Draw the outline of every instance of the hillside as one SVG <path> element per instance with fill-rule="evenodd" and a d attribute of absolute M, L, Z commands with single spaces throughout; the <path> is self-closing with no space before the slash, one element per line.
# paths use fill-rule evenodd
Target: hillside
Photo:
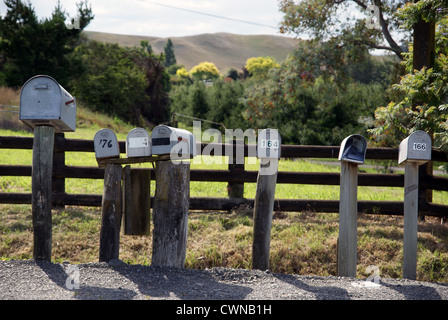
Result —
<path fill-rule="evenodd" d="M 174 47 L 177 63 L 183 65 L 188 69 L 201 62 L 209 61 L 214 63 L 222 73 L 227 69 L 232 67 L 239 70 L 245 65 L 248 58 L 262 56 L 271 56 L 280 62 L 286 58 L 289 52 L 296 47 L 297 40 L 288 37 L 264 35 L 240 35 L 225 33 L 218 33 L 214 34 L 205 34 L 182 37 L 171 37 Z M 163 51 L 168 38 L 163 38 L 140 36 L 114 34 L 86 31 L 85 33 L 89 39 L 95 40 L 103 42 L 116 43 L 123 46 L 139 46 L 141 40 L 148 40 L 156 54 Z"/>

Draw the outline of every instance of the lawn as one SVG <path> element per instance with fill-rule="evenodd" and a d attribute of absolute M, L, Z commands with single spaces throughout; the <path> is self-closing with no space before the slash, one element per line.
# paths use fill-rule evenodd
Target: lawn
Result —
<path fill-rule="evenodd" d="M 272 272 L 291 273 L 306 275 L 336 275 L 338 224 L 338 213 L 300 212 L 275 212 L 272 227 L 270 265 Z M 213 267 L 251 268 L 251 255 L 253 227 L 252 208 L 241 206 L 229 212 L 191 212 L 189 216 L 189 230 L 187 248 L 186 267 L 199 269 Z M 384 216 L 360 214 L 358 220 L 358 277 L 365 278 L 370 275 L 365 272 L 368 266 L 379 266 L 380 276 L 398 278 L 402 276 L 403 239 L 403 219 L 399 216 Z M 52 259 L 56 262 L 68 261 L 75 263 L 98 261 L 101 208 L 67 207 L 63 210 L 53 210 L 53 244 Z M 439 219 L 427 217 L 418 226 L 418 257 L 417 280 L 448 282 L 448 225 L 440 223 Z M 32 242 L 31 207 L 27 205 L 0 204 L 0 259 L 32 259 Z M 287 199 L 339 199 L 339 186 L 332 186 L 279 184 L 276 188 L 276 197 Z M 132 236 L 122 235 L 120 245 L 120 258 L 129 264 L 151 264 L 152 236 Z M 319 163 L 314 159 L 282 160 L 279 165 L 279 171 L 340 172 L 338 161 Z M 124 140 L 131 127 L 118 124 L 104 122 L 104 126 L 91 124 L 87 118 L 94 116 L 90 113 L 74 133 L 67 133 L 66 138 L 93 139 L 94 133 L 102 127 L 113 127 L 119 139 Z M 403 200 L 403 188 L 359 187 L 358 199 L 380 201 Z M 227 183 L 191 182 L 191 197 L 227 197 Z M 67 193 L 102 194 L 103 180 L 67 179 L 66 186 Z M 0 177 L 0 192 L 31 192 L 31 177 Z M 14 150 L 0 149 L 0 164 L 11 164 L 30 165 L 32 161 L 32 150 Z M 93 153 L 66 153 L 66 164 L 77 166 L 97 166 Z M 191 169 L 228 169 L 226 164 L 207 164 L 208 159 L 204 158 L 202 162 L 193 161 Z M 448 204 L 448 192 L 434 192 L 434 202 Z M 244 193 L 245 198 L 255 198 L 255 183 L 246 183 Z M 1 129 L 0 135 L 19 135 L 32 136 L 31 133 L 16 132 Z M 360 169 L 366 172 L 376 172 L 374 167 L 361 165 Z M 246 165 L 246 170 L 258 170 L 258 162 Z M 135 167 L 145 167 L 151 164 L 142 164 Z M 152 194 L 155 188 L 152 184 Z"/>

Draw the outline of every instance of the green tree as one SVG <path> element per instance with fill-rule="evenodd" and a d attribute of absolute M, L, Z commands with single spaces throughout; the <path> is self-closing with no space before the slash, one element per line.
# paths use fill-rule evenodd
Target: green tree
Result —
<path fill-rule="evenodd" d="M 174 46 L 171 39 L 168 39 L 166 44 L 164 48 L 165 60 L 165 67 L 169 67 L 176 64 L 177 63 L 174 51 Z"/>
<path fill-rule="evenodd" d="M 0 18 L 0 70 L 4 75 L 6 82 L 9 86 L 20 86 L 31 77 L 40 74 L 47 74 L 53 77 L 64 86 L 69 86 L 69 80 L 78 76 L 82 69 L 79 61 L 74 58 L 73 53 L 76 46 L 79 42 L 82 30 L 89 24 L 93 17 L 91 8 L 86 1 L 78 3 L 79 23 L 79 29 L 68 29 L 65 24 L 67 15 L 58 2 L 51 17 L 39 21 L 31 4 L 25 3 L 20 0 L 4 0 L 7 10 L 6 15 Z"/>
<path fill-rule="evenodd" d="M 394 15 L 397 9 L 403 6 L 404 1 L 388 0 L 305 0 L 300 1 L 294 0 L 278 0 L 279 8 L 284 15 L 281 24 L 281 32 L 294 34 L 301 36 L 305 33 L 309 34 L 313 39 L 327 41 L 333 39 L 350 52 L 352 56 L 364 55 L 365 51 L 372 49 L 383 49 L 394 53 L 401 61 L 403 48 L 399 43 L 406 43 L 410 38 L 410 33 L 406 30 L 400 28 L 401 18 Z M 353 14 L 354 10 L 365 15 Z"/>
<path fill-rule="evenodd" d="M 432 21 L 436 23 L 436 53 L 434 57 L 433 67 L 424 67 L 420 70 L 414 70 L 413 61 L 413 46 L 405 56 L 404 64 L 407 73 L 393 88 L 397 91 L 396 98 L 385 106 L 377 108 L 375 116 L 375 128 L 370 130 L 373 140 L 379 145 L 396 147 L 399 142 L 415 130 L 422 130 L 428 132 L 433 138 L 433 146 L 447 149 L 448 141 L 448 85 L 448 37 L 448 20 L 446 16 L 446 1 L 440 0 L 428 0 L 415 3 L 409 3 L 397 12 L 404 21 L 407 28 L 412 28 L 416 21 L 421 19 L 428 22 Z"/>

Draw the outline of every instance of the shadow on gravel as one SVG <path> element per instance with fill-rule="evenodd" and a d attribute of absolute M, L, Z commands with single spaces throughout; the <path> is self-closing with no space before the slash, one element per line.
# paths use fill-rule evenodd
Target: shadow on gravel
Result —
<path fill-rule="evenodd" d="M 194 300 L 200 299 L 203 300 L 227 300 L 231 299 L 242 300 L 253 290 L 243 286 L 228 284 L 224 284 L 215 280 L 212 275 L 193 270 L 169 267 L 137 266 L 127 265 L 129 266 L 114 268 L 119 273 L 137 285 L 140 293 L 144 295 L 149 299 L 169 299 Z"/>
<path fill-rule="evenodd" d="M 291 275 L 281 274 L 275 274 L 274 276 L 279 280 L 287 283 L 296 287 L 301 290 L 305 291 L 314 295 L 315 300 L 350 300 L 350 297 L 348 293 L 345 289 L 329 286 L 321 287 L 323 286 L 312 286 L 302 281 Z"/>
<path fill-rule="evenodd" d="M 423 284 L 419 285 L 412 285 L 408 284 L 404 285 L 392 285 L 383 282 L 380 284 L 390 289 L 394 290 L 403 295 L 406 300 L 441 300 L 443 299 L 439 294 L 435 288 L 424 285 Z"/>
<path fill-rule="evenodd" d="M 119 287 L 115 288 L 109 288 L 93 286 L 88 286 L 84 284 L 80 284 L 76 287 L 76 282 L 73 281 L 74 277 L 73 270 L 77 270 L 69 267 L 70 265 L 65 266 L 58 264 L 54 264 L 42 261 L 36 261 L 36 263 L 52 282 L 65 290 L 72 292 L 73 298 L 81 300 L 125 300 L 132 299 L 137 293 L 131 290 L 123 289 Z M 72 290 L 69 289 L 70 286 Z"/>

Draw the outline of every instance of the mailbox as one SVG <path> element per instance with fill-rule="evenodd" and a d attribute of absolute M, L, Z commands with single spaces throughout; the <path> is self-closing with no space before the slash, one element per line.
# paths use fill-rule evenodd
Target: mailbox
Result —
<path fill-rule="evenodd" d="M 75 98 L 68 93 L 56 80 L 49 76 L 43 75 L 39 75 L 30 79 L 23 85 L 20 96 L 20 104 L 19 119 L 32 128 L 41 125 L 45 125 L 54 127 L 56 132 L 74 132 L 76 127 L 76 105 Z"/>
<path fill-rule="evenodd" d="M 400 143 L 399 148 L 399 156 L 398 163 L 400 164 L 405 161 L 410 161 L 417 162 L 422 164 L 431 160 L 431 138 L 428 133 L 419 130 L 414 132 Z"/>
<path fill-rule="evenodd" d="M 134 128 L 128 133 L 126 141 L 126 151 L 127 157 L 139 157 L 150 156 L 151 152 L 150 135 L 145 129 L 141 128 Z"/>
<path fill-rule="evenodd" d="M 165 155 L 169 154 L 173 157 L 186 158 L 192 158 L 197 155 L 195 139 L 192 133 L 186 130 L 182 129 L 175 128 L 164 125 L 159 125 L 152 130 L 151 137 L 152 155 Z"/>
<path fill-rule="evenodd" d="M 257 143 L 257 157 L 260 158 L 275 159 L 279 159 L 281 155 L 281 137 L 276 129 L 264 129 L 259 133 Z"/>
<path fill-rule="evenodd" d="M 94 143 L 95 155 L 97 159 L 118 158 L 120 154 L 119 146 L 117 138 L 115 134 L 112 130 L 108 129 L 101 129 L 95 134 L 94 139 Z"/>
<path fill-rule="evenodd" d="M 350 135 L 343 140 L 341 144 L 338 160 L 343 161 L 360 164 L 363 164 L 365 160 L 365 156 L 367 147 L 367 143 L 365 138 L 360 135 Z"/>

